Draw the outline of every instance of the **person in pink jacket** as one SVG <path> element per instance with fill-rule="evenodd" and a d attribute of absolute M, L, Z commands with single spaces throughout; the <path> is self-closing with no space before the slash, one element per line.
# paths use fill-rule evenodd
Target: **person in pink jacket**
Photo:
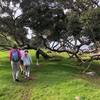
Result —
<path fill-rule="evenodd" d="M 10 50 L 10 60 L 12 68 L 12 70 L 13 80 L 18 82 L 19 81 L 18 77 L 19 79 L 18 75 L 19 77 L 19 69 L 21 57 L 21 55 L 19 51 L 20 50 L 18 50 L 16 45 L 14 45 L 13 49 Z"/>
<path fill-rule="evenodd" d="M 24 69 L 23 60 L 21 59 L 20 62 L 20 68 L 21 74 L 24 74 Z M 19 50 L 21 58 L 25 55 L 23 54 L 25 53 L 23 49 L 19 48 Z"/>

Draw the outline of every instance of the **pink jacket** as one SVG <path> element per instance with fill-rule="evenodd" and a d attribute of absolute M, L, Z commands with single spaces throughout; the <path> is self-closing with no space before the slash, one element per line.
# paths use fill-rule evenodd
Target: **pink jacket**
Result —
<path fill-rule="evenodd" d="M 17 49 L 12 49 L 11 48 L 9 58 L 11 62 L 12 59 L 12 51 Z M 21 59 L 21 55 L 19 50 L 17 48 L 18 52 L 19 60 Z"/>

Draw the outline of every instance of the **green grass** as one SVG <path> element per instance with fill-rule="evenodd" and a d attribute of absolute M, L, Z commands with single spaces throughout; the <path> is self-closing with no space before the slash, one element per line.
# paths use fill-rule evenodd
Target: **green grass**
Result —
<path fill-rule="evenodd" d="M 78 63 L 72 60 L 68 59 L 65 53 L 63 54 L 64 56 L 61 61 L 46 61 L 41 58 L 40 61 L 40 67 L 36 67 L 35 64 L 36 63 L 35 58 L 35 53 L 34 51 L 30 51 L 33 57 L 33 64 L 31 67 L 31 75 L 36 78 L 35 80 L 25 81 L 20 74 L 22 82 L 19 83 L 13 82 L 12 78 L 11 69 L 10 63 L 8 57 L 8 52 L 6 51 L 2 52 L 0 52 L 0 100 L 75 100 L 76 95 L 77 96 L 81 96 L 82 100 L 100 100 L 100 79 L 99 72 L 98 70 L 98 75 L 95 77 L 89 77 L 85 75 L 84 76 L 81 72 L 84 68 L 86 66 L 79 66 Z M 92 67 L 97 66 L 95 67 L 99 67 L 99 65 L 93 64 Z M 92 70 L 94 69 L 89 69 Z"/>

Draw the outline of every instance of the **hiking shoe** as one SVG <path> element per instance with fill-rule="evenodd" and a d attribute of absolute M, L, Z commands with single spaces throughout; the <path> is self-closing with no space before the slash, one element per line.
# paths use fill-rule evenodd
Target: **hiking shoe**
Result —
<path fill-rule="evenodd" d="M 17 79 L 14 81 L 19 82 L 21 81 Z"/>
<path fill-rule="evenodd" d="M 30 77 L 25 78 L 28 80 L 32 80 L 32 78 Z"/>

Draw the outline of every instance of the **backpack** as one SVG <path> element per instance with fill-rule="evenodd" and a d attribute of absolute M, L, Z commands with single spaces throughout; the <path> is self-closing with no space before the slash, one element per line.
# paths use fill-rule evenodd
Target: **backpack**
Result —
<path fill-rule="evenodd" d="M 12 50 L 12 61 L 16 62 L 20 61 L 19 60 L 18 50 L 14 50 L 13 52 Z"/>

